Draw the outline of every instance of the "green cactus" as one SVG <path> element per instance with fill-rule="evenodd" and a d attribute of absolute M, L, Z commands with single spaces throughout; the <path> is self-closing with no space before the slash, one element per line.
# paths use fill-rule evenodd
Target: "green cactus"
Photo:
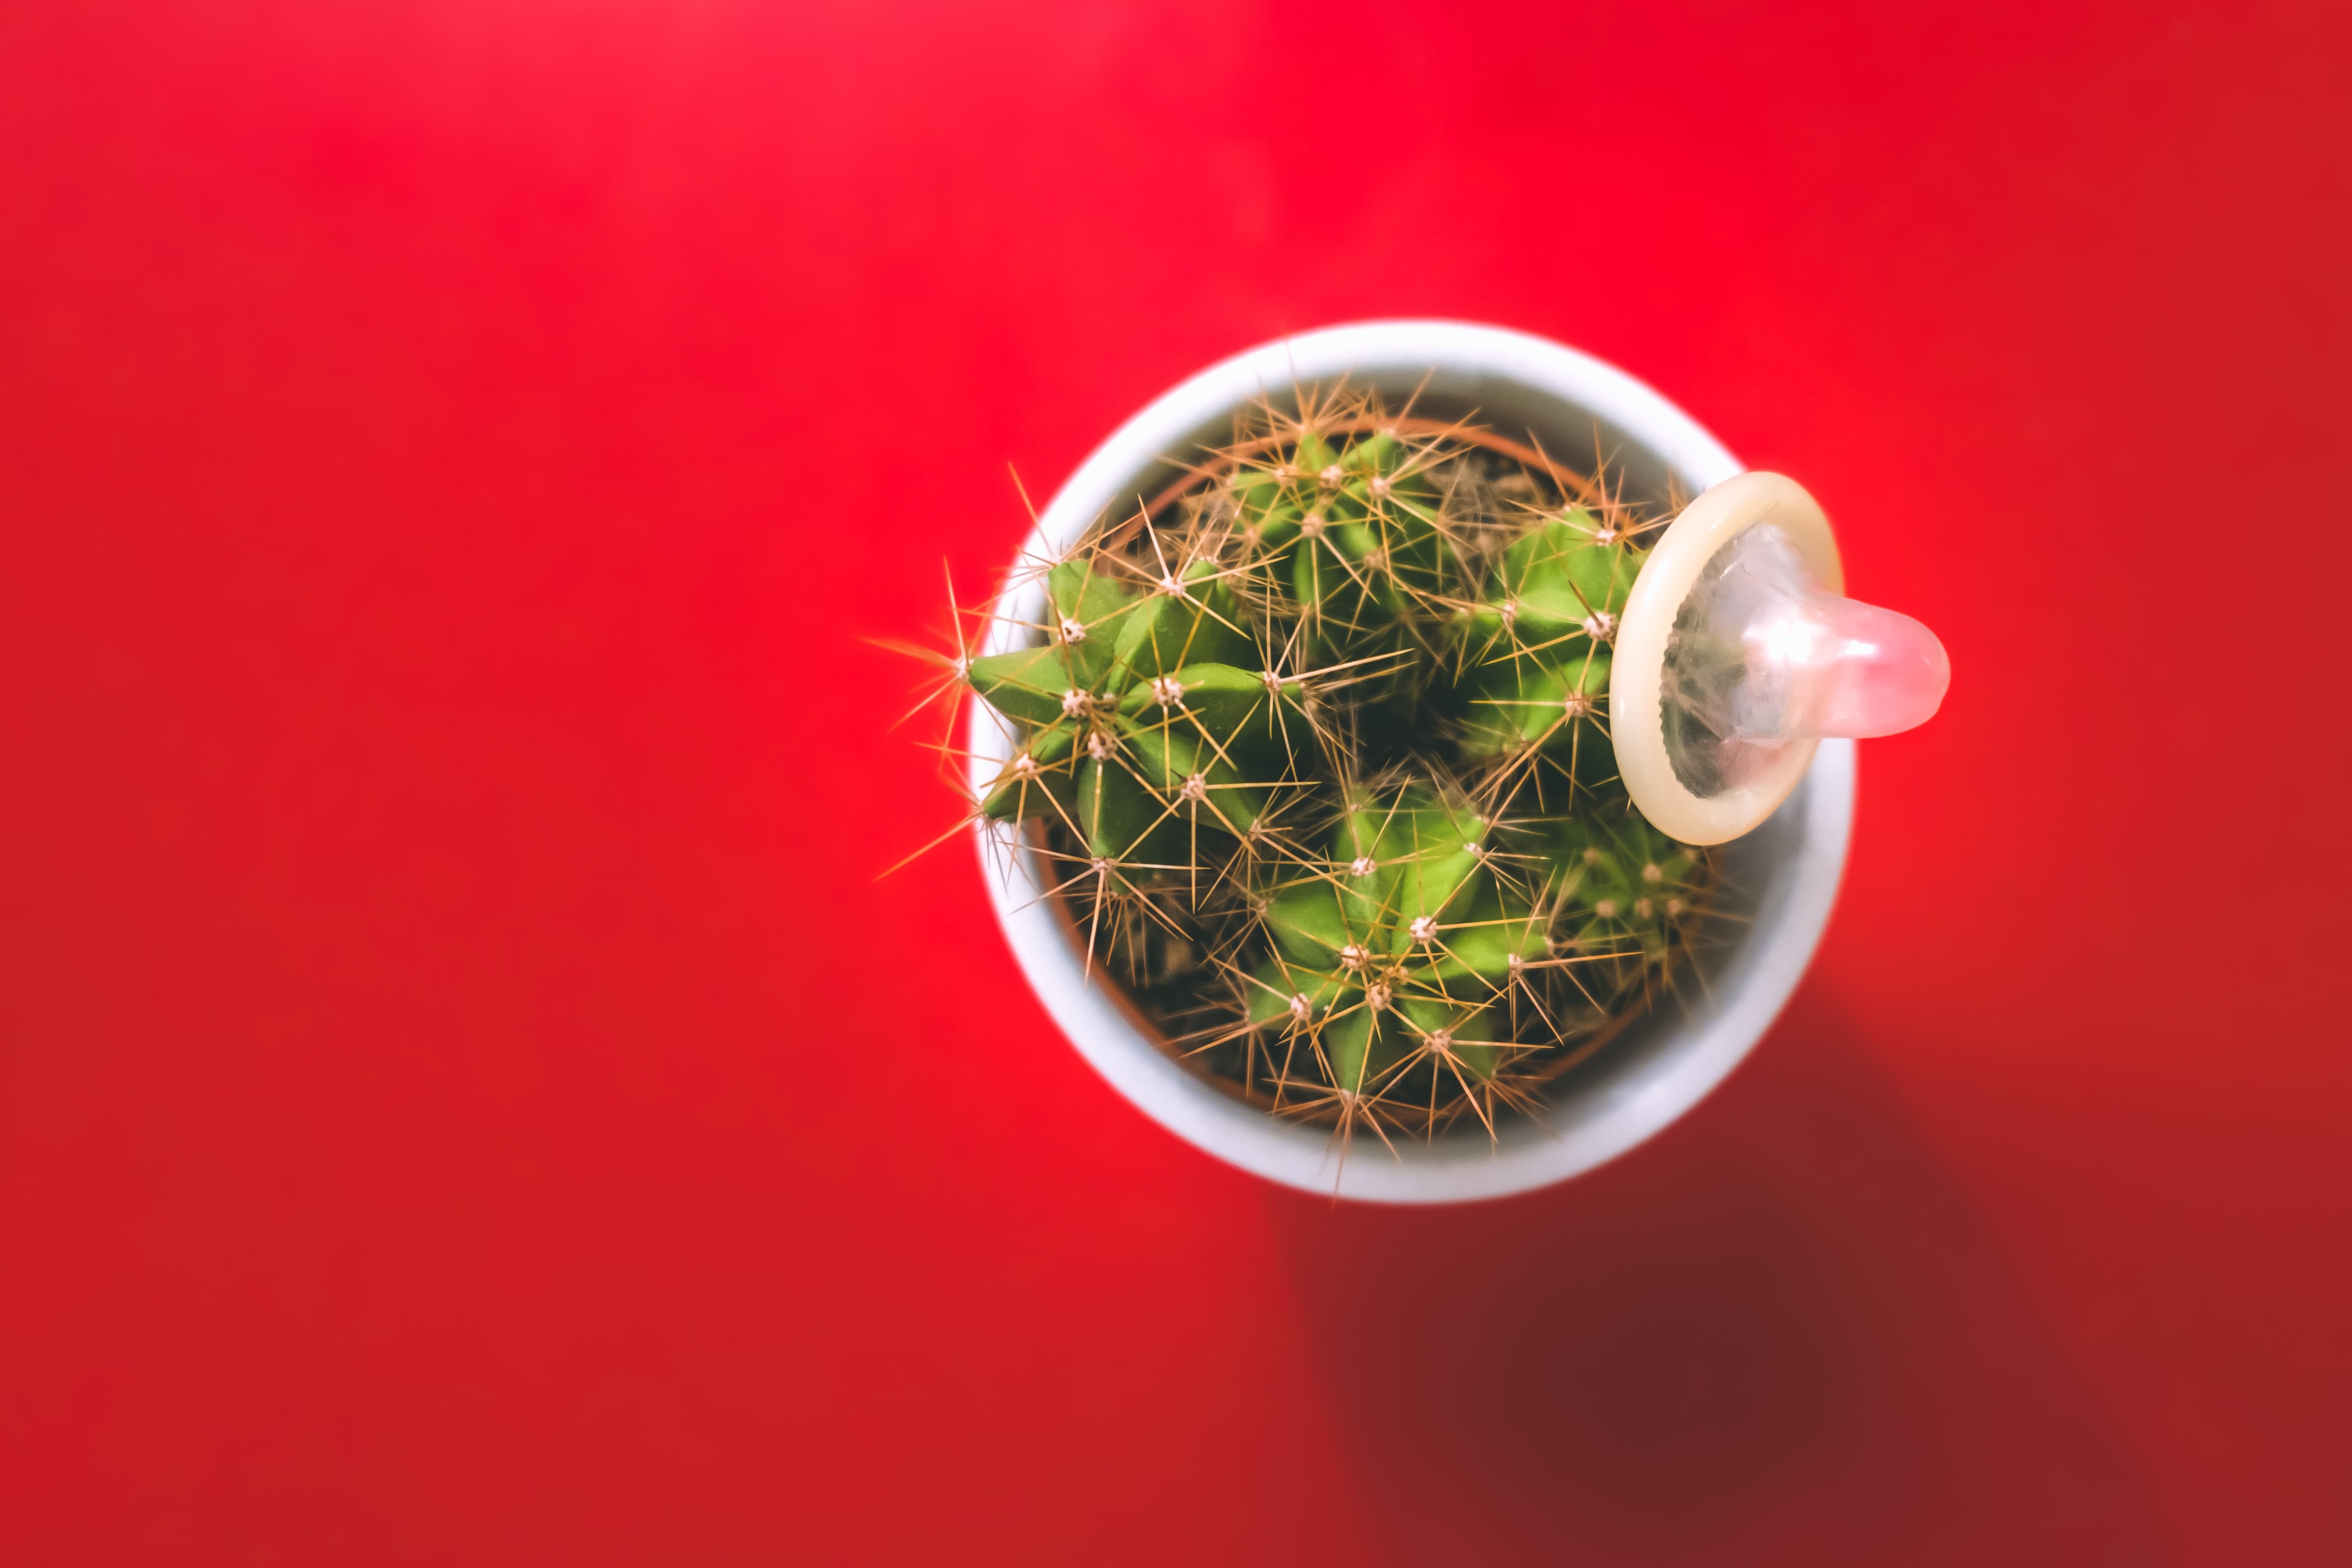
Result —
<path fill-rule="evenodd" d="M 1370 397 L 1307 388 L 1296 416 L 1262 406 L 1157 510 L 1103 527 L 1043 574 L 1046 611 L 1022 649 L 958 663 L 965 682 L 1011 730 L 1013 755 L 973 810 L 1030 834 L 1090 952 L 1184 1056 L 1273 1111 L 1356 1128 L 1432 1135 L 1468 1116 L 1492 1133 L 1501 1116 L 1538 1109 L 1542 1086 L 1602 1042 L 1673 976 L 1706 912 L 1715 880 L 1706 855 L 1663 837 L 1634 812 L 1617 782 L 1607 730 L 1611 647 L 1653 522 L 1591 480 L 1477 428 L 1388 416 Z"/>

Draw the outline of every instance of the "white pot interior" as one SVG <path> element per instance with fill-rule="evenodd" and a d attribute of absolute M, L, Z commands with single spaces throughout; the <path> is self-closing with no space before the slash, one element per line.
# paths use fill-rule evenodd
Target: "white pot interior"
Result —
<path fill-rule="evenodd" d="M 1763 826 L 1717 852 L 1726 878 L 1719 932 L 1670 995 L 1601 1052 L 1552 1085 L 1543 1121 L 1506 1124 L 1494 1141 L 1474 1123 L 1425 1142 L 1358 1135 L 1343 1148 L 1326 1128 L 1275 1118 L 1175 1061 L 1131 1022 L 1040 896 L 1043 870 L 1008 826 L 983 821 L 977 828 L 992 902 L 1017 958 L 1047 1009 L 1089 1062 L 1145 1113 L 1202 1150 L 1267 1179 L 1310 1191 L 1375 1202 L 1440 1203 L 1506 1195 L 1574 1176 L 1632 1148 L 1696 1104 L 1745 1057 L 1795 988 L 1825 925 L 1844 859 L 1853 808 L 1853 743 L 1836 740 L 1822 744 L 1804 782 Z M 1230 438 L 1234 411 L 1263 395 L 1284 401 L 1297 385 L 1345 378 L 1435 417 L 1468 416 L 1580 469 L 1602 463 L 1629 496 L 1660 503 L 1690 499 L 1741 467 L 1705 429 L 1651 389 L 1607 364 L 1546 340 L 1495 328 L 1443 321 L 1383 321 L 1336 327 L 1264 345 L 1207 369 L 1163 395 L 1113 434 L 1067 481 L 1045 510 L 997 605 L 985 653 L 1024 646 L 1044 612 L 1039 563 L 1056 558 L 1108 513 L 1126 515 L 1182 472 L 1181 458 Z M 1003 729 L 976 702 L 970 733 L 975 789 L 991 782 L 1011 753 Z"/>

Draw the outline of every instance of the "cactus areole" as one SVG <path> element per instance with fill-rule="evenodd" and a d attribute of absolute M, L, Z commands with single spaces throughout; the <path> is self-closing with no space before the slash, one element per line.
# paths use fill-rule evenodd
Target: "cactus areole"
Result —
<path fill-rule="evenodd" d="M 1387 1189 L 1341 1183 L 1352 1194 L 1424 1200 L 1517 1189 L 1573 1173 L 1644 1137 L 1706 1091 L 1752 1042 L 1810 956 L 1843 858 L 1848 795 L 1838 785 L 1794 803 L 1815 825 L 1804 876 L 1763 889 L 1786 905 L 1759 945 L 1756 893 L 1723 850 L 1660 831 L 1629 796 L 1612 741 L 1612 668 L 1651 548 L 1685 502 L 1737 467 L 1710 442 L 1684 470 L 1648 453 L 1623 466 L 1596 421 L 1507 424 L 1459 394 L 1431 393 L 1388 375 L 1263 376 L 1255 395 L 1174 411 L 1194 434 L 1181 450 L 1142 416 L 1129 429 L 1158 444 L 1119 500 L 1074 521 L 1057 502 L 988 620 L 982 653 L 948 661 L 976 703 L 972 813 L 997 863 L 1018 862 L 1026 899 L 998 903 L 1034 979 L 1091 1059 L 1141 1104 L 1181 1073 L 1228 1108 L 1149 1109 L 1187 1136 L 1277 1179 L 1310 1185 L 1292 1155 L 1307 1137 L 1345 1163 L 1350 1145 L 1425 1165 L 1482 1149 L 1515 1169 Z M 1612 1094 L 1604 1131 L 1557 1131 L 1559 1108 L 1633 1059 L 1670 1061 L 1643 1022 L 1677 1010 L 1705 1024 L 1670 1093 Z M 1539 339 L 1450 324 L 1382 323 L 1297 341 L 1325 353 L 1428 331 L 1474 337 L 1479 352 L 1572 360 L 1688 422 L 1639 384 Z M 1041 909 L 1084 976 L 1085 1002 L 1056 995 L 1039 971 Z M 1765 976 L 1717 1027 L 1709 953 L 1752 950 L 1722 973 Z M 1160 1068 L 1115 1060 L 1086 1037 L 1113 1028 L 1106 1002 L 1152 1046 Z M 1272 1154 L 1234 1152 L 1235 1116 L 1282 1129 Z"/>

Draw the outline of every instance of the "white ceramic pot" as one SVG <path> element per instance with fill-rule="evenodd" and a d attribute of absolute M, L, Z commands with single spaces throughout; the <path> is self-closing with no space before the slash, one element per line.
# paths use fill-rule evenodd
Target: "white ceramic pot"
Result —
<path fill-rule="evenodd" d="M 1093 1068 L 1147 1115 L 1202 1150 L 1274 1182 L 1326 1194 L 1384 1203 L 1446 1203 L 1516 1194 L 1577 1175 L 1630 1150 L 1691 1108 L 1738 1065 L 1780 1010 L 1813 954 L 1834 899 L 1847 849 L 1854 788 L 1853 742 L 1822 742 L 1804 781 L 1763 826 L 1719 850 L 1737 935 L 1712 946 L 1702 961 L 1703 984 L 1685 984 L 1597 1057 L 1555 1085 L 1544 1122 L 1507 1126 L 1495 1142 L 1475 1127 L 1426 1142 L 1358 1138 L 1343 1152 L 1327 1129 L 1278 1119 L 1219 1089 L 1165 1053 L 1129 1019 L 1041 897 L 1042 869 L 1007 826 L 981 823 L 982 859 L 996 912 L 1015 955 L 1046 1008 Z M 1401 320 L 1334 327 L 1265 344 L 1204 370 L 1155 400 L 1107 439 L 1059 489 L 1024 548 L 1024 565 L 1058 557 L 1108 511 L 1128 512 L 1180 472 L 1177 458 L 1230 438 L 1234 413 L 1260 396 L 1342 376 L 1399 402 L 1419 391 L 1415 412 L 1447 417 L 1472 414 L 1504 435 L 1533 431 L 1552 456 L 1582 466 L 1601 456 L 1633 496 L 1687 498 L 1741 470 L 1732 454 L 1690 417 L 1645 384 L 1603 363 L 1547 340 L 1484 325 Z M 1044 584 L 1035 571 L 1016 570 L 998 603 L 985 653 L 1020 647 L 1043 616 Z M 1011 755 L 1006 736 L 976 703 L 971 732 L 972 784 L 984 788 Z"/>

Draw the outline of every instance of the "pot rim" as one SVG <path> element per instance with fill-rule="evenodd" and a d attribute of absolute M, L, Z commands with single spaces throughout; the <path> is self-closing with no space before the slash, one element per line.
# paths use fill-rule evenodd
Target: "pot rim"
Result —
<path fill-rule="evenodd" d="M 1769 838 L 1763 886 L 1749 930 L 1678 1020 L 1660 1025 L 1641 1065 L 1562 1096 L 1541 1124 L 1511 1128 L 1496 1142 L 1464 1135 L 1387 1147 L 1369 1137 L 1343 1146 L 1326 1130 L 1281 1120 L 1228 1095 L 1167 1054 L 1133 1025 L 1100 976 L 1091 980 L 1040 891 L 1048 884 L 1014 826 L 982 819 L 974 829 L 992 908 L 1025 976 L 1074 1047 L 1121 1095 L 1170 1131 L 1220 1159 L 1277 1184 L 1327 1195 L 1391 1204 L 1454 1203 L 1525 1192 L 1580 1174 L 1638 1145 L 1698 1103 L 1744 1058 L 1780 1010 L 1811 961 L 1832 907 L 1850 836 L 1854 779 L 1853 742 L 1824 742 L 1801 785 L 1759 834 Z M 1011 651 L 1043 612 L 1042 563 L 1076 542 L 1108 511 L 1136 503 L 1149 476 L 1222 426 L 1246 403 L 1300 383 L 1440 372 L 1467 386 L 1528 393 L 1580 412 L 1652 460 L 1689 496 L 1742 470 L 1736 458 L 1696 421 L 1646 384 L 1598 359 L 1527 332 L 1452 321 L 1394 320 L 1335 326 L 1264 343 L 1204 369 L 1157 398 L 1112 433 L 1063 484 L 1039 519 L 995 602 L 981 653 Z M 971 784 L 982 792 L 1011 755 L 1008 736 L 977 700 L 969 720 Z"/>

